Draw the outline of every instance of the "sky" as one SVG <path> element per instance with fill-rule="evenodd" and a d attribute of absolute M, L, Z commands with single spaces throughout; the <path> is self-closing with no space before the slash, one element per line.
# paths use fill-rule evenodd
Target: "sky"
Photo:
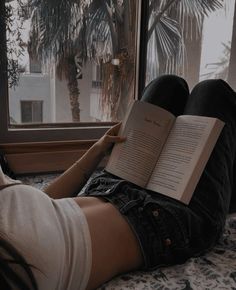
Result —
<path fill-rule="evenodd" d="M 202 53 L 200 74 L 203 74 L 207 72 L 206 64 L 215 63 L 219 61 L 223 53 L 224 47 L 222 43 L 228 44 L 231 40 L 232 36 L 232 28 L 233 20 L 234 6 L 235 0 L 227 0 L 227 8 L 226 10 L 223 8 L 213 13 L 211 13 L 210 17 L 206 18 L 204 24 L 203 32 Z"/>

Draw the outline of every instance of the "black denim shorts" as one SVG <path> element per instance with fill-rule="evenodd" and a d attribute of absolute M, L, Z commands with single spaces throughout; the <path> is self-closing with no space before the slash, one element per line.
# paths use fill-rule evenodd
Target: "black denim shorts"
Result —
<path fill-rule="evenodd" d="M 214 225 L 206 224 L 205 221 L 187 206 L 179 202 L 152 191 L 145 190 L 104 171 L 91 179 L 82 195 L 101 197 L 110 202 L 117 208 L 129 224 L 136 236 L 141 249 L 144 261 L 143 270 L 151 270 L 161 266 L 165 266 L 183 263 L 189 258 L 204 253 L 206 249 L 211 248 L 214 243 L 216 233 Z"/>

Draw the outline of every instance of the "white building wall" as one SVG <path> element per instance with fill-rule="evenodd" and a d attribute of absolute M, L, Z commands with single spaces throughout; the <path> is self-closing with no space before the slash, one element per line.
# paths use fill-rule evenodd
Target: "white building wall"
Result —
<path fill-rule="evenodd" d="M 87 65 L 83 67 L 83 74 L 82 79 L 79 79 L 78 82 L 80 93 L 79 102 L 80 100 L 80 107 L 81 121 L 84 122 L 90 122 L 94 121 L 90 113 L 90 98 L 92 79 L 92 67 L 90 63 L 87 63 Z"/>
<path fill-rule="evenodd" d="M 9 105 L 10 117 L 19 124 L 21 123 L 21 110 L 20 101 L 43 101 L 43 122 L 46 123 L 56 123 L 54 122 L 63 123 L 72 122 L 71 106 L 70 105 L 69 93 L 67 85 L 67 80 L 60 81 L 56 76 L 53 66 L 50 70 L 50 74 L 43 74 L 37 73 L 21 74 L 19 84 L 15 89 L 9 89 Z M 106 116 L 103 116 L 99 108 L 99 100 L 101 92 L 100 89 L 96 89 L 92 88 L 92 66 L 90 62 L 89 64 L 83 68 L 83 78 L 78 80 L 78 84 L 80 92 L 79 99 L 80 106 L 81 122 L 89 122 L 106 120 Z"/>
<path fill-rule="evenodd" d="M 51 112 L 51 121 L 52 123 L 56 122 L 56 94 L 55 77 L 55 69 L 53 65 L 50 70 L 50 76 L 49 80 L 50 84 L 50 96 Z"/>
<path fill-rule="evenodd" d="M 20 76 L 19 85 L 15 89 L 13 88 L 9 90 L 9 109 L 10 117 L 17 123 L 21 123 L 21 108 L 20 101 L 43 101 L 43 122 L 50 123 L 51 121 L 51 114 L 50 91 L 50 84 L 48 75 L 38 74 L 23 74 Z"/>

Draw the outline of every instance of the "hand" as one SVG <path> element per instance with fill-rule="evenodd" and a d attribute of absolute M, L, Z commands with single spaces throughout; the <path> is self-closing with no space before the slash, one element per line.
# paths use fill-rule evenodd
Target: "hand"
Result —
<path fill-rule="evenodd" d="M 125 141 L 126 139 L 126 137 L 119 136 L 117 135 L 121 126 L 121 123 L 118 123 L 109 129 L 104 135 L 104 136 L 99 139 L 97 143 L 101 148 L 101 149 L 104 154 L 108 153 L 111 148 L 112 148 L 115 143 L 120 143 Z"/>

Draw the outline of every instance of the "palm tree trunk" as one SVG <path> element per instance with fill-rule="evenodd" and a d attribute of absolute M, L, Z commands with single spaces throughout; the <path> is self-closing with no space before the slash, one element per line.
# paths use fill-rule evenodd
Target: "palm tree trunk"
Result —
<path fill-rule="evenodd" d="M 118 23 L 117 28 L 117 37 L 119 40 L 118 45 L 119 52 L 120 64 L 119 68 L 115 69 L 115 73 L 117 77 L 115 84 L 114 90 L 115 94 L 114 105 L 114 110 L 115 114 L 112 114 L 112 120 L 119 120 L 123 118 L 127 108 L 127 104 L 132 100 L 134 94 L 133 87 L 134 81 L 135 79 L 134 74 L 134 70 L 135 48 L 134 46 L 136 34 L 135 36 L 136 29 L 135 26 L 136 21 L 136 17 L 134 17 L 134 13 L 136 13 L 137 5 L 136 0 L 124 0 L 124 8 L 122 18 L 122 23 Z"/>
<path fill-rule="evenodd" d="M 228 82 L 232 87 L 235 91 L 236 89 L 236 1 L 235 3 L 234 14 L 233 25 L 233 29 L 231 45 L 231 52 L 229 64 L 228 78 Z"/>
<path fill-rule="evenodd" d="M 73 57 L 69 58 L 68 59 L 68 85 L 67 83 L 68 86 L 70 101 L 72 116 L 72 121 L 75 122 L 80 122 L 80 111 L 79 98 L 80 92 L 78 87 L 77 72 L 77 68 Z"/>

